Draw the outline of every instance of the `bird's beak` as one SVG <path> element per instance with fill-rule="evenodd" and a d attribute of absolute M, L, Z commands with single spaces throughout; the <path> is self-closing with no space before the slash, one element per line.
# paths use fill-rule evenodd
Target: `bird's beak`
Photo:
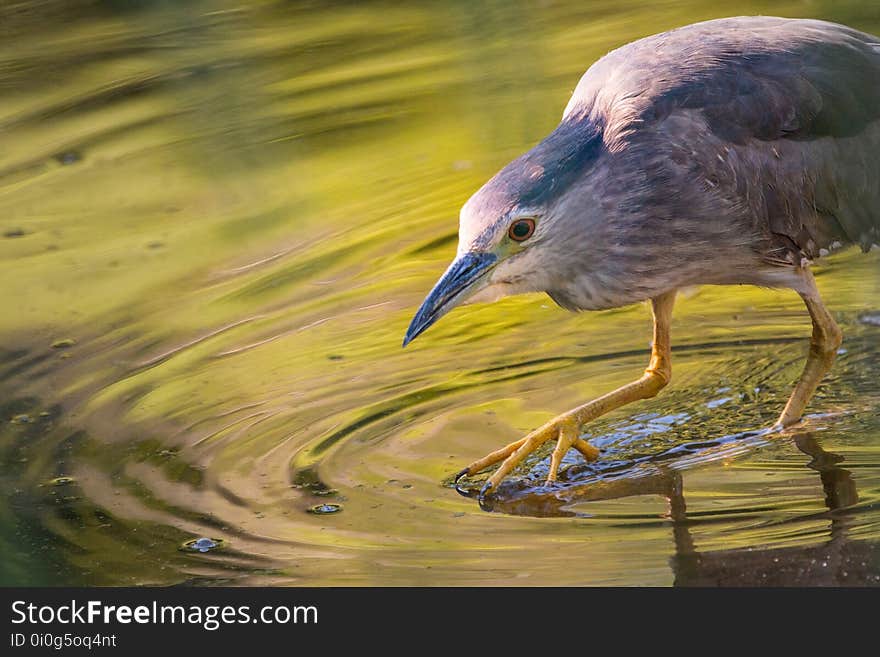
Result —
<path fill-rule="evenodd" d="M 468 252 L 455 259 L 425 299 L 410 324 L 403 342 L 404 347 L 433 324 L 441 317 L 473 293 L 484 276 L 497 262 L 497 256 L 491 253 L 477 252 Z"/>

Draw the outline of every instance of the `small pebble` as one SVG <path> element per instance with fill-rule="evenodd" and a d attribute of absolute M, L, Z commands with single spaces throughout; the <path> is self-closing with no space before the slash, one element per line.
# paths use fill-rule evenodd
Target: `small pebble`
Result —
<path fill-rule="evenodd" d="M 320 504 L 309 508 L 308 512 L 315 514 L 329 514 L 336 513 L 342 510 L 342 506 L 337 504 Z"/>
<path fill-rule="evenodd" d="M 191 540 L 184 543 L 182 549 L 193 552 L 205 553 L 212 550 L 219 548 L 223 545 L 222 539 L 213 539 L 205 537 Z"/>
<path fill-rule="evenodd" d="M 81 160 L 82 156 L 79 152 L 71 150 L 56 154 L 54 158 L 57 162 L 63 165 L 70 165 L 75 163 Z"/>

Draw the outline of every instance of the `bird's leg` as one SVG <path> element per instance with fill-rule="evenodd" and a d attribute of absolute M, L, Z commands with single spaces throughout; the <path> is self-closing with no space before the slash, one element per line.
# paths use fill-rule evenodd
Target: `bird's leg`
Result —
<path fill-rule="evenodd" d="M 814 393 L 824 375 L 830 370 L 842 341 L 842 332 L 825 307 L 817 291 L 811 274 L 807 272 L 812 291 L 801 294 L 812 319 L 813 327 L 809 353 L 803 372 L 782 413 L 777 422 L 777 427 L 787 427 L 800 419 L 806 405 Z"/>
<path fill-rule="evenodd" d="M 588 422 L 610 411 L 637 400 L 653 397 L 671 380 L 670 322 L 676 291 L 671 291 L 652 299 L 652 309 L 654 317 L 654 336 L 650 363 L 641 378 L 557 417 L 522 439 L 504 447 L 471 464 L 459 473 L 456 479 L 474 474 L 499 461 L 504 461 L 483 487 L 483 493 L 497 486 L 500 481 L 530 453 L 549 440 L 556 438 L 557 444 L 551 458 L 550 471 L 547 478 L 548 482 L 555 481 L 559 465 L 564 455 L 572 446 L 589 460 L 598 458 L 599 451 L 579 437 L 580 428 Z"/>

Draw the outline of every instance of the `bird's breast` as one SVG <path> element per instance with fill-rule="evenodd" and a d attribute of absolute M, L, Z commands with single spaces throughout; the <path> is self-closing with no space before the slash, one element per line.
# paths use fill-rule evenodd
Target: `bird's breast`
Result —
<path fill-rule="evenodd" d="M 547 291 L 548 295 L 562 308 L 572 311 L 601 310 L 619 307 L 642 301 L 650 297 L 650 293 L 637 286 L 629 286 L 610 280 L 604 280 L 598 276 L 583 276 L 574 278 Z"/>

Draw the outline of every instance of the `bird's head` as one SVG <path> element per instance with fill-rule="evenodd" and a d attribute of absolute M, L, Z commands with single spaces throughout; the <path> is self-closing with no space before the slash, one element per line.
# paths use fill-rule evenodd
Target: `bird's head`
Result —
<path fill-rule="evenodd" d="M 600 131 L 586 121 L 564 120 L 557 129 L 533 149 L 509 164 L 472 196 L 461 209 L 458 254 L 423 302 L 409 326 L 404 341 L 405 346 L 452 309 L 466 302 L 493 301 L 508 295 L 552 289 L 553 282 L 565 274 L 565 261 L 572 256 L 571 240 L 576 239 L 589 222 L 578 221 L 592 189 L 584 177 L 603 149 Z"/>

